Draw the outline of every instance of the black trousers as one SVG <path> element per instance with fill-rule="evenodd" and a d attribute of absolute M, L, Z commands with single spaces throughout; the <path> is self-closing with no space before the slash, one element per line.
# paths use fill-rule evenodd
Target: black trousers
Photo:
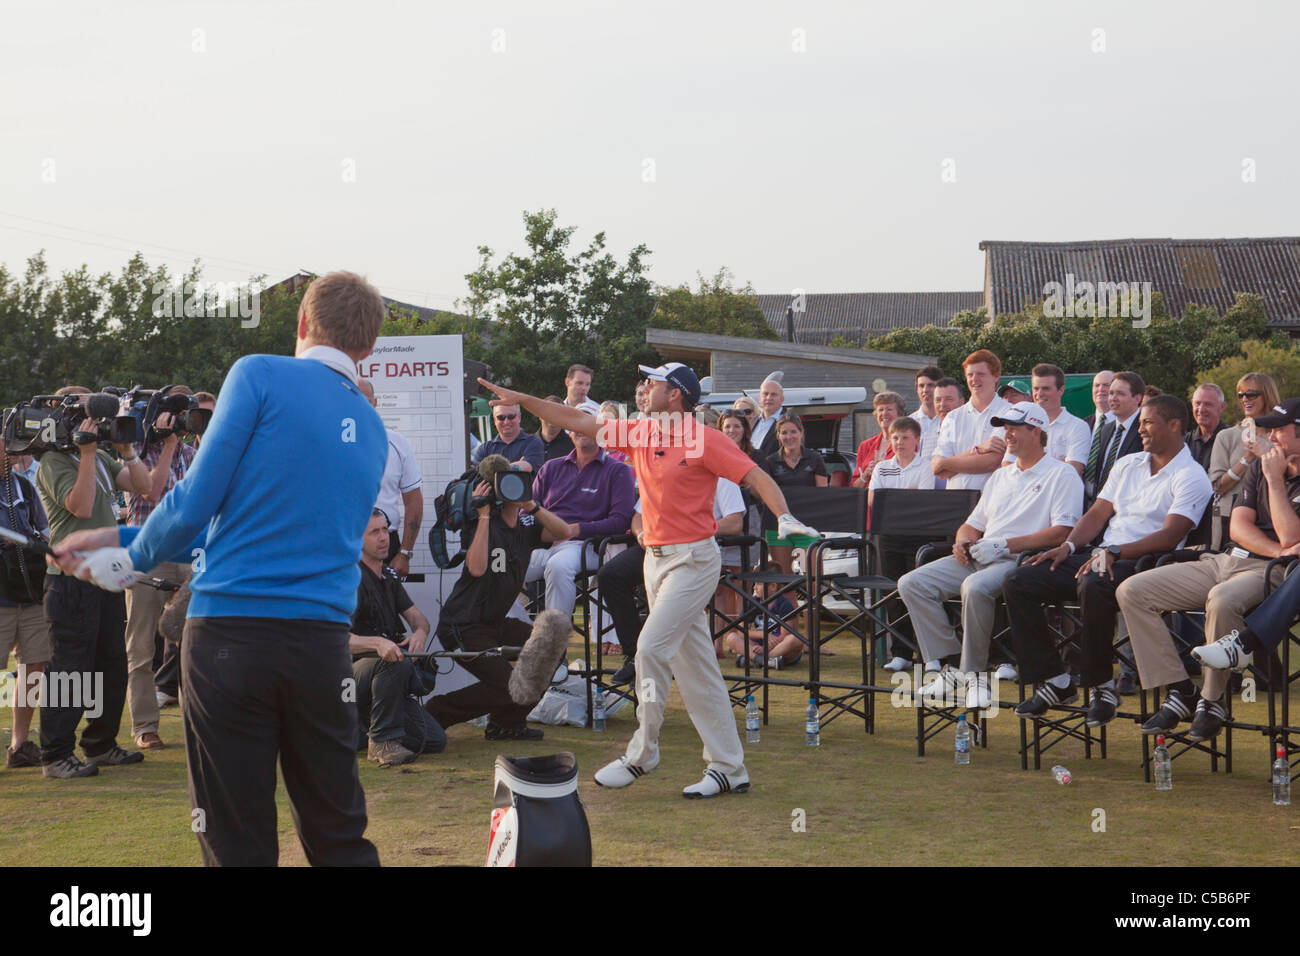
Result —
<path fill-rule="evenodd" d="M 154 673 L 155 684 L 158 690 L 174 697 L 179 697 L 180 677 L 180 654 L 179 643 L 163 640 L 163 650 L 161 663 Z"/>
<path fill-rule="evenodd" d="M 88 756 L 101 754 L 115 746 L 126 696 L 127 672 L 125 641 L 125 594 L 106 591 L 67 575 L 47 574 L 43 610 L 51 628 L 52 654 L 46 670 L 45 701 L 40 708 L 39 723 L 43 764 L 51 764 L 74 753 L 77 729 L 84 714 L 91 714 L 81 737 L 81 747 Z"/>
<path fill-rule="evenodd" d="M 364 836 L 367 819 L 356 759 L 357 709 L 343 699 L 352 673 L 347 624 L 267 618 L 190 618 L 182 644 L 183 715 L 185 720 L 190 793 L 201 852 L 205 865 L 268 866 L 278 862 L 275 792 L 277 756 L 298 834 L 310 865 L 378 866 L 378 852 Z"/>
<path fill-rule="evenodd" d="M 1112 569 L 1113 579 L 1090 572 L 1076 581 L 1077 571 L 1091 560 L 1091 553 L 1073 555 L 1052 571 L 1048 562 L 1018 567 L 1004 581 L 1004 592 L 1020 677 L 1023 682 L 1043 681 L 1064 673 L 1066 668 L 1053 636 L 1047 626 L 1045 605 L 1076 599 L 1082 611 L 1082 630 L 1078 637 L 1081 653 L 1078 663 L 1081 684 L 1089 688 L 1112 679 L 1114 662 L 1112 650 L 1119 612 L 1115 592 L 1119 584 L 1134 573 L 1136 562 L 1131 560 L 1116 561 Z"/>
<path fill-rule="evenodd" d="M 638 610 L 635 591 L 638 586 L 643 586 L 645 550 L 638 546 L 632 546 L 603 563 L 597 574 L 597 580 L 601 601 L 609 611 L 621 647 L 626 657 L 634 657 L 643 622 Z"/>
<path fill-rule="evenodd" d="M 916 567 L 916 552 L 921 546 L 930 542 L 931 538 L 917 537 L 882 536 L 880 540 L 881 574 L 896 581 L 904 574 Z M 889 605 L 891 610 L 889 618 L 891 625 L 899 631 L 903 639 L 887 632 L 888 656 L 902 658 L 909 661 L 914 659 L 916 640 L 907 610 L 896 591 Z"/>
<path fill-rule="evenodd" d="M 356 683 L 356 700 L 359 730 L 358 749 L 365 748 L 368 740 L 377 743 L 397 739 L 405 747 L 415 753 L 440 753 L 445 749 L 446 737 L 442 729 L 411 696 L 424 694 L 424 689 L 416 674 L 413 662 L 405 658 L 397 662 L 388 662 L 375 656 L 356 659 L 351 666 Z"/>
<path fill-rule="evenodd" d="M 487 714 L 491 723 L 507 729 L 518 729 L 525 726 L 528 713 L 536 706 L 536 701 L 523 705 L 515 704 L 508 693 L 508 684 L 512 668 L 509 662 L 499 657 L 460 662 L 477 679 L 478 683 L 446 694 L 432 697 L 426 704 L 426 711 L 444 728 Z M 477 625 L 461 629 L 459 635 L 463 649 L 473 651 L 503 646 L 522 646 L 531 634 L 531 624 L 512 618 L 507 618 L 496 625 Z"/>

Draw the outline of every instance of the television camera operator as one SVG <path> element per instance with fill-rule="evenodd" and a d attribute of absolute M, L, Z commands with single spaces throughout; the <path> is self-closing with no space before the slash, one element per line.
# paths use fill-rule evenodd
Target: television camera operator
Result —
<path fill-rule="evenodd" d="M 570 524 L 530 499 L 506 501 L 497 493 L 502 474 L 522 477 L 523 495 L 531 496 L 531 474 L 513 469 L 502 455 L 488 455 L 479 465 L 473 500 L 475 516 L 472 532 L 467 525 L 461 537 L 470 539 L 463 572 L 442 608 L 436 633 L 445 648 L 479 652 L 504 645 L 522 647 L 534 631 L 528 622 L 507 616 L 523 586 L 532 550 L 571 537 Z M 425 709 L 443 728 L 487 714 L 489 720 L 484 736 L 491 740 L 534 740 L 542 738 L 542 731 L 525 726 L 527 716 L 537 702 L 516 703 L 507 690 L 513 668 L 501 657 L 487 656 L 461 663 L 480 683 L 429 699 Z M 570 625 L 563 625 L 567 640 Z"/>

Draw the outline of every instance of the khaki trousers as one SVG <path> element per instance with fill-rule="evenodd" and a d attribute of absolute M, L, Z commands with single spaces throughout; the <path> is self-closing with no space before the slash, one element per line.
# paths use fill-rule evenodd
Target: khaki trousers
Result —
<path fill-rule="evenodd" d="M 731 776 L 744 775 L 744 755 L 730 701 L 711 640 L 705 608 L 716 589 L 721 566 L 720 550 L 713 537 L 698 542 L 646 549 L 644 577 L 650 611 L 637 643 L 636 663 L 639 726 L 625 752 L 629 763 L 649 771 L 659 764 L 658 738 L 672 681 L 675 677 L 688 713 L 704 745 L 703 757 L 710 768 Z"/>
<path fill-rule="evenodd" d="M 172 592 L 161 591 L 144 584 L 136 584 L 126 591 L 126 649 L 128 673 L 128 699 L 132 721 L 132 737 L 136 738 L 145 733 L 158 733 L 159 715 L 153 671 L 156 632 L 163 608 Z M 181 584 L 189 579 L 191 569 L 189 565 L 167 562 L 159 565 L 149 572 L 152 576 L 166 578 Z"/>
<path fill-rule="evenodd" d="M 1189 677 L 1161 615 L 1167 611 L 1205 609 L 1207 643 L 1243 627 L 1243 616 L 1264 599 L 1264 575 L 1268 562 L 1260 558 L 1240 558 L 1225 554 L 1206 554 L 1198 560 L 1149 570 L 1132 576 L 1121 584 L 1115 593 L 1131 638 L 1131 644 L 1142 687 L 1149 689 L 1183 681 Z M 1214 701 L 1221 696 L 1230 672 L 1205 669 L 1203 698 Z"/>

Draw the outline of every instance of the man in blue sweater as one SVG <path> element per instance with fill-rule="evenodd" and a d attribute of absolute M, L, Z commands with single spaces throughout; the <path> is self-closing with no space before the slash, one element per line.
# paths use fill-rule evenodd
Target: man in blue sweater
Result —
<path fill-rule="evenodd" d="M 274 865 L 278 858 L 275 797 L 277 757 L 307 860 L 314 865 L 378 865 L 377 851 L 364 836 L 367 815 L 356 763 L 356 708 L 345 700 L 352 675 L 347 635 L 359 584 L 358 547 L 378 493 L 388 453 L 384 423 L 358 389 L 356 366 L 372 349 L 386 310 L 377 290 L 356 274 L 338 271 L 313 281 L 299 312 L 295 358 L 252 354 L 231 367 L 195 464 L 139 529 L 104 529 L 68 537 L 58 550 L 60 564 L 110 590 L 130 586 L 134 569 L 148 569 L 170 559 L 193 563 L 192 596 L 182 649 L 182 677 L 190 790 L 202 856 L 206 865 Z"/>

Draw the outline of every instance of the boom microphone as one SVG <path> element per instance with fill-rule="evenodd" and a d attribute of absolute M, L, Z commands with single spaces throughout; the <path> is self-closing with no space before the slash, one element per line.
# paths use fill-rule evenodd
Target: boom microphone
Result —
<path fill-rule="evenodd" d="M 121 408 L 121 400 L 115 395 L 103 392 L 91 394 L 85 404 L 87 417 L 94 419 L 117 417 Z"/>
<path fill-rule="evenodd" d="M 477 469 L 480 480 L 489 484 L 493 484 L 496 474 L 511 471 L 510 461 L 500 454 L 492 454 L 484 457 L 480 462 Z"/>
<path fill-rule="evenodd" d="M 543 610 L 536 618 L 531 634 L 520 650 L 519 657 L 510 677 L 508 687 L 511 699 L 520 706 L 535 704 L 546 692 L 559 662 L 565 652 L 572 630 L 572 621 L 557 610 Z"/>

